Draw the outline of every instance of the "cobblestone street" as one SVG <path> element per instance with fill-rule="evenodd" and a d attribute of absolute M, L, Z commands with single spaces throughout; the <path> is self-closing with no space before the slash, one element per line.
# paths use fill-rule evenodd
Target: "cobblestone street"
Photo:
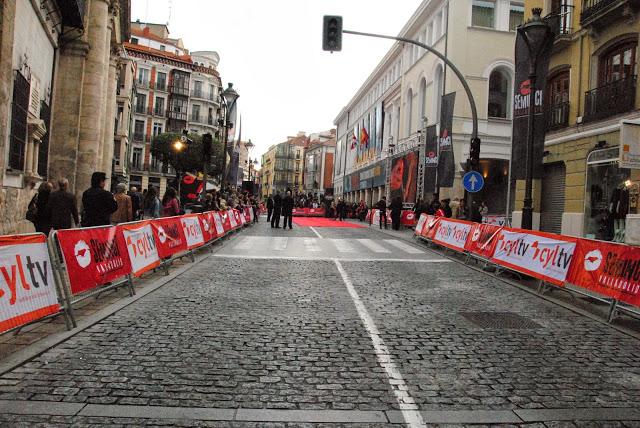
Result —
<path fill-rule="evenodd" d="M 271 230 L 264 221 L 225 243 L 219 250 L 171 282 L 21 366 L 0 376 L 0 426 L 176 425 L 181 426 L 351 426 L 503 424 L 535 426 L 640 426 L 640 358 L 638 340 L 593 320 L 553 304 L 441 256 L 423 246 L 370 229 L 300 228 Z"/>

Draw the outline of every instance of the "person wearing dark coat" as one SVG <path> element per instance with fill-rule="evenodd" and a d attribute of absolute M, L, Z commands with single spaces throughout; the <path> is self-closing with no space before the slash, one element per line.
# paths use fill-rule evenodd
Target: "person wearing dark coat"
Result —
<path fill-rule="evenodd" d="M 376 209 L 380 210 L 380 214 L 379 223 L 380 229 L 382 229 L 382 224 L 384 220 L 385 229 L 389 228 L 388 227 L 388 223 L 386 213 L 387 207 L 387 203 L 386 198 L 384 195 L 381 200 L 376 204 Z M 372 217 L 373 219 L 373 215 L 372 213 Z"/>
<path fill-rule="evenodd" d="M 282 202 L 283 204 L 282 198 L 278 190 L 273 198 L 273 210 L 271 218 L 271 228 L 279 228 L 280 218 L 282 207 Z"/>
<path fill-rule="evenodd" d="M 68 181 L 65 177 L 58 181 L 58 190 L 51 193 L 47 207 L 48 215 L 51 222 L 51 228 L 55 230 L 66 229 L 72 228 L 74 223 L 77 227 L 80 224 L 76 200 L 76 196 L 68 191 Z"/>
<path fill-rule="evenodd" d="M 267 201 L 267 222 L 270 222 L 272 218 L 274 207 L 274 200 L 272 196 L 270 195 L 269 194 Z"/>
<path fill-rule="evenodd" d="M 48 215 L 47 209 L 51 193 L 52 185 L 48 182 L 42 182 L 38 189 L 38 192 L 29 204 L 35 206 L 35 214 L 34 225 L 37 232 L 47 235 L 51 228 L 50 219 Z"/>
<path fill-rule="evenodd" d="M 103 172 L 93 172 L 91 179 L 91 187 L 84 192 L 82 198 L 83 213 L 82 216 L 82 226 L 87 227 L 107 225 L 111 224 L 110 215 L 116 211 L 118 207 L 117 203 L 112 194 L 104 189 L 106 181 L 106 174 Z"/>
<path fill-rule="evenodd" d="M 290 231 L 292 228 L 292 214 L 294 206 L 294 200 L 291 193 L 290 189 L 286 194 L 285 198 L 283 199 L 282 206 L 282 213 L 284 218 L 283 221 L 283 229 L 286 229 L 288 224 Z"/>
<path fill-rule="evenodd" d="M 401 215 L 403 206 L 402 201 L 400 197 L 395 197 L 392 201 L 390 205 L 392 222 L 392 226 L 393 230 L 400 230 L 400 225 Z"/>
<path fill-rule="evenodd" d="M 346 216 L 347 207 L 345 202 L 341 199 L 340 198 L 336 206 L 338 219 L 343 222 Z"/>

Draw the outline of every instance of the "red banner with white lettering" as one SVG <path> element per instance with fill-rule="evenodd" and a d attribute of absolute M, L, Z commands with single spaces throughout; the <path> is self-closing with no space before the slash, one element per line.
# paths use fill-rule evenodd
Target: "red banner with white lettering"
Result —
<path fill-rule="evenodd" d="M 253 207 L 245 207 L 244 210 L 245 219 L 247 223 L 249 223 L 253 221 L 254 219 Z"/>
<path fill-rule="evenodd" d="M 403 210 L 401 213 L 401 217 L 400 222 L 402 226 L 411 227 L 415 225 L 417 221 L 416 216 L 414 212 L 410 210 Z"/>
<path fill-rule="evenodd" d="M 578 239 L 569 275 L 567 281 L 578 286 L 583 287 L 632 305 L 640 306 L 640 248 L 626 245 L 583 239 Z"/>
<path fill-rule="evenodd" d="M 238 220 L 237 213 L 234 209 L 230 209 L 226 211 L 230 222 L 231 229 L 234 230 L 238 227 Z"/>
<path fill-rule="evenodd" d="M 0 238 L 0 333 L 58 312 L 60 308 L 58 301 L 52 268 L 45 236 L 41 234 L 26 235 L 4 236 Z"/>
<path fill-rule="evenodd" d="M 117 227 L 113 226 L 95 228 L 58 230 L 57 235 L 69 277 L 71 292 L 75 294 L 90 290 L 127 275 L 131 273 L 131 267 L 126 246 L 122 234 L 117 233 Z"/>
<path fill-rule="evenodd" d="M 119 232 L 122 233 L 124 240 L 126 244 L 132 271 L 135 276 L 140 276 L 144 273 L 159 266 L 160 259 L 150 220 L 135 223 L 118 225 Z"/>
<path fill-rule="evenodd" d="M 199 218 L 205 242 L 208 242 L 219 237 L 216 230 L 215 225 L 214 216 L 212 211 L 199 214 Z"/>
<path fill-rule="evenodd" d="M 432 240 L 435 238 L 435 234 L 437 230 L 440 218 L 432 215 L 426 215 L 426 221 L 421 233 L 421 236 L 430 240 Z"/>
<path fill-rule="evenodd" d="M 197 214 L 188 214 L 180 217 L 186 239 L 187 246 L 189 250 L 196 248 L 204 244 L 204 238 L 199 219 Z"/>
<path fill-rule="evenodd" d="M 232 217 L 229 213 L 229 211 L 221 211 L 220 214 L 222 221 L 223 226 L 225 233 L 231 231 L 233 228 L 231 220 L 231 216 Z"/>
<path fill-rule="evenodd" d="M 423 213 L 418 220 L 414 231 L 414 234 L 420 236 L 427 222 L 427 214 Z"/>
<path fill-rule="evenodd" d="M 213 218 L 216 234 L 219 238 L 220 237 L 224 236 L 225 232 L 225 230 L 220 212 L 216 211 L 215 211 L 213 212 L 212 213 Z"/>
<path fill-rule="evenodd" d="M 488 259 L 493 255 L 497 240 L 498 234 L 502 227 L 489 224 L 479 224 L 475 223 L 468 238 L 465 247 L 466 250 L 481 257 Z"/>
<path fill-rule="evenodd" d="M 548 282 L 557 285 L 564 285 L 574 254 L 577 238 L 541 232 L 504 228 L 498 234 L 492 261 L 497 264 Z"/>
<path fill-rule="evenodd" d="M 464 251 L 467 239 L 474 225 L 474 223 L 461 220 L 457 220 L 446 218 L 440 218 L 434 236 L 433 241 L 448 248 L 459 251 Z"/>
<path fill-rule="evenodd" d="M 158 250 L 159 257 L 162 259 L 168 258 L 178 253 L 183 252 L 188 250 L 186 239 L 180 217 L 176 216 L 177 217 L 168 217 L 155 219 L 150 222 L 154 233 L 155 240 Z"/>

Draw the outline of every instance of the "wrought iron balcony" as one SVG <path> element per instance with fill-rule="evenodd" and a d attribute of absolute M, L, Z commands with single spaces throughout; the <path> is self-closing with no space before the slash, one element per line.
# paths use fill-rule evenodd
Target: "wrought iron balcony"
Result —
<path fill-rule="evenodd" d="M 167 90 L 166 83 L 167 82 L 156 82 L 155 84 L 155 88 L 156 90 L 165 91 Z"/>
<path fill-rule="evenodd" d="M 547 15 L 544 19 L 550 26 L 556 36 L 556 44 L 559 40 L 571 38 L 565 37 L 573 33 L 572 21 L 574 14 L 574 5 L 562 4 L 558 9 L 553 11 L 551 14 Z"/>
<path fill-rule="evenodd" d="M 164 108 L 155 108 L 154 111 L 154 115 L 156 116 L 163 117 L 165 114 L 165 112 Z"/>
<path fill-rule="evenodd" d="M 584 122 L 603 119 L 609 117 L 629 111 L 634 109 L 635 104 L 636 86 L 636 76 L 627 77 L 586 92 Z"/>
<path fill-rule="evenodd" d="M 143 105 L 136 105 L 135 108 L 135 113 L 142 114 L 147 114 L 146 107 Z"/>
<path fill-rule="evenodd" d="M 568 125 L 570 106 L 570 102 L 563 102 L 551 106 L 547 112 L 547 130 L 554 130 L 566 127 Z"/>
<path fill-rule="evenodd" d="M 190 121 L 194 123 L 201 123 L 201 116 L 199 115 L 192 114 L 190 117 Z"/>
<path fill-rule="evenodd" d="M 170 119 L 182 121 L 187 121 L 187 113 L 185 112 L 181 112 L 173 110 L 169 110 L 167 113 L 167 117 Z"/>
<path fill-rule="evenodd" d="M 144 133 L 142 132 L 138 133 L 137 131 L 135 134 L 134 132 L 134 141 L 144 141 Z"/>
<path fill-rule="evenodd" d="M 621 18 L 631 18 L 634 11 L 638 11 L 640 4 L 640 0 L 583 0 L 581 16 L 581 25 L 586 26 L 593 25 L 602 28 L 610 25 Z"/>
<path fill-rule="evenodd" d="M 187 97 L 189 96 L 189 90 L 188 86 L 181 86 L 174 85 L 170 86 L 170 91 L 172 94 L 179 95 Z"/>
<path fill-rule="evenodd" d="M 195 90 L 195 89 L 191 92 L 191 96 L 195 98 L 204 98 L 204 95 L 202 90 Z"/>

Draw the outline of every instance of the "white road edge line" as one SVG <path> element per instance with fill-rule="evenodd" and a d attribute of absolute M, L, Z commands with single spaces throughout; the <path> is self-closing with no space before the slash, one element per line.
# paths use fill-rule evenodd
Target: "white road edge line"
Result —
<path fill-rule="evenodd" d="M 272 260 L 286 260 L 331 261 L 337 260 L 347 262 L 396 262 L 419 263 L 453 263 L 453 261 L 448 259 L 409 259 L 387 258 L 340 258 L 330 257 L 298 256 L 257 256 L 238 254 L 213 254 L 212 257 L 218 258 L 241 259 Z"/>
<path fill-rule="evenodd" d="M 386 346 L 376 325 L 359 296 L 346 272 L 338 259 L 333 260 L 353 301 L 357 311 L 372 341 L 379 364 L 386 372 L 391 387 L 394 393 L 405 422 L 408 427 L 426 427 L 425 423 L 413 398 L 410 394 L 402 375 L 393 360 L 391 354 Z"/>
<path fill-rule="evenodd" d="M 314 227 L 310 226 L 310 229 L 319 237 L 317 238 L 323 239 L 323 238 L 320 234 Z"/>

